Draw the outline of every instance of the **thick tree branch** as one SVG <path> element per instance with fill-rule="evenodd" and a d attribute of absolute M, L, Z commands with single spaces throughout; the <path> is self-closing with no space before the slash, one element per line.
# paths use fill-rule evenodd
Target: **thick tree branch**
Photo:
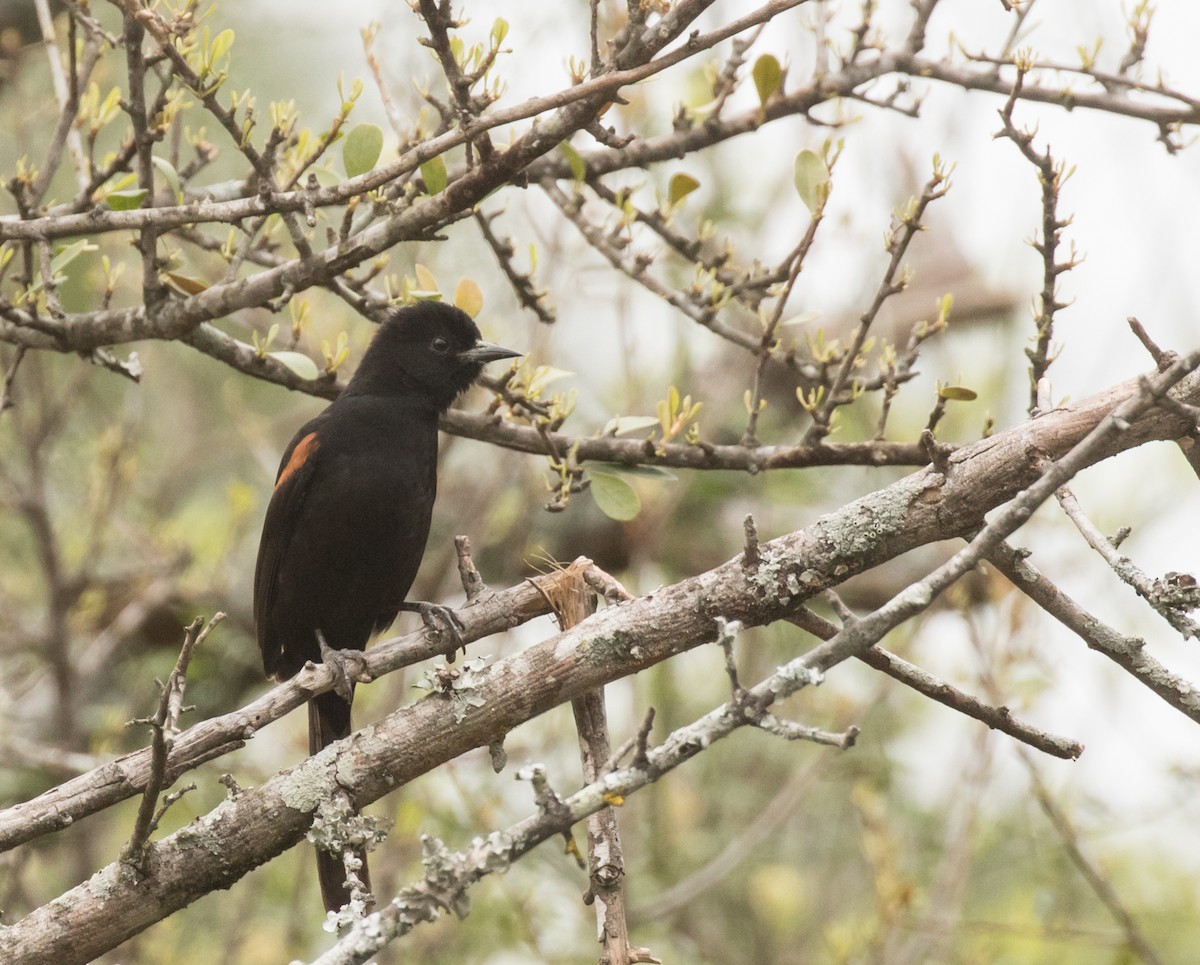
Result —
<path fill-rule="evenodd" d="M 80 936 L 73 953 L 83 962 L 214 888 L 225 886 L 303 838 L 319 802 L 336 789 L 345 790 L 359 809 L 428 770 L 475 747 L 485 747 L 512 728 L 556 705 L 715 638 L 718 616 L 753 627 L 789 617 L 807 598 L 874 564 L 933 540 L 972 531 L 988 511 L 1013 500 L 956 558 L 873 614 L 846 626 L 813 662 L 804 657 L 804 673 L 821 672 L 877 641 L 882 633 L 925 606 L 1004 534 L 1013 530 L 1068 476 L 1105 457 L 1152 439 L 1178 436 L 1183 420 L 1154 406 L 1154 397 L 1200 362 L 1197 352 L 1147 380 L 1134 380 L 951 454 L 946 474 L 928 468 L 850 504 L 806 528 L 759 545 L 759 564 L 747 568 L 741 555 L 720 567 L 605 611 L 480 673 L 474 695 L 483 701 L 457 723 L 448 695 L 431 695 L 259 786 L 227 801 L 199 823 L 147 847 L 146 878 L 109 867 L 90 882 L 31 914 L 5 932 L 20 962 L 39 952 L 48 933 Z M 1200 395 L 1200 381 L 1192 374 L 1177 390 L 1177 399 L 1191 403 Z M 464 614 L 469 632 L 479 628 L 468 609 Z"/>

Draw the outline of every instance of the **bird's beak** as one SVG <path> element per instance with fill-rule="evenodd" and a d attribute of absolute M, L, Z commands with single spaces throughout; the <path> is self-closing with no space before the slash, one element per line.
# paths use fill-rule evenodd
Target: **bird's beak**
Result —
<path fill-rule="evenodd" d="M 508 349 L 504 347 L 478 340 L 473 347 L 460 353 L 458 357 L 463 363 L 472 363 L 483 364 L 503 359 L 523 356 L 525 353 Z"/>

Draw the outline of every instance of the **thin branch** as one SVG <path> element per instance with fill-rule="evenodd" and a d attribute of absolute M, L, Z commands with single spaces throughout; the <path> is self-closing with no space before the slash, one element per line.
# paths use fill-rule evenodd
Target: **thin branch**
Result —
<path fill-rule="evenodd" d="M 1052 343 L 1054 321 L 1057 311 L 1070 305 L 1058 300 L 1058 277 L 1078 265 L 1081 259 L 1075 257 L 1074 248 L 1066 261 L 1059 262 L 1057 256 L 1061 233 L 1071 222 L 1071 218 L 1059 219 L 1057 212 L 1061 187 L 1071 172 L 1055 161 L 1050 152 L 1040 153 L 1033 148 L 1034 133 L 1017 129 L 1012 116 L 1025 78 L 1025 72 L 1019 69 L 1010 96 L 999 113 L 1003 127 L 997 137 L 1005 137 L 1014 143 L 1022 155 L 1037 170 L 1042 199 L 1042 238 L 1030 242 L 1043 258 L 1043 283 L 1035 316 L 1036 337 L 1034 346 L 1025 350 L 1031 364 L 1029 410 L 1032 415 L 1038 408 L 1038 387 L 1053 360 Z"/>
<path fill-rule="evenodd" d="M 1085 610 L 1026 560 L 1029 553 L 1001 543 L 990 552 L 989 560 L 1013 585 L 1081 639 L 1090 648 L 1106 656 L 1167 703 L 1196 723 L 1200 723 L 1200 691 L 1187 680 L 1174 674 L 1147 652 L 1146 642 L 1139 638 L 1124 636 Z"/>
<path fill-rule="evenodd" d="M 84 45 L 84 63 L 82 71 L 77 71 L 76 61 L 74 19 L 69 20 L 70 34 L 68 46 L 71 69 L 70 78 L 65 73 L 48 0 L 35 0 L 35 7 L 50 67 L 51 77 L 60 112 L 39 177 L 30 194 L 29 202 L 35 207 L 40 204 L 58 167 L 65 146 L 72 159 L 77 181 L 81 189 L 87 189 L 89 167 L 78 130 L 74 126 L 79 103 L 80 87 L 85 84 L 98 59 L 99 50 L 90 31 Z"/>
<path fill-rule="evenodd" d="M 629 965 L 633 960 L 630 947 L 623 886 L 625 867 L 615 808 L 608 806 L 589 816 L 587 832 L 589 887 L 583 902 L 595 905 L 598 940 L 602 946 L 600 965 Z M 611 752 L 604 692 L 601 687 L 571 700 L 579 741 L 584 785 L 601 780 Z M 590 560 L 579 558 L 568 568 L 569 578 L 558 581 L 546 590 L 560 628 L 566 630 L 580 623 L 595 611 L 596 599 L 584 578 L 584 571 L 594 568 Z"/>
<path fill-rule="evenodd" d="M 1162 965 L 1163 960 L 1148 940 L 1100 867 L 1088 857 L 1080 840 L 1068 817 L 1056 803 L 1048 791 L 1032 759 L 1018 748 L 1018 753 L 1029 775 L 1035 799 L 1062 842 L 1068 856 L 1092 890 L 1113 917 L 1125 935 L 1128 948 L 1139 960 L 1150 965 Z"/>
<path fill-rule="evenodd" d="M 124 756 L 17 805 L 0 811 L 0 852 L 68 826 L 118 802 L 143 793 L 149 783 L 154 757 L 148 748 Z M 313 665 L 237 711 L 197 723 L 177 736 L 169 750 L 163 786 L 167 786 L 188 770 L 242 746 L 256 731 L 306 703 L 311 696 L 334 688 L 334 674 L 323 665 Z M 527 582 L 510 589 L 500 591 L 459 612 L 465 641 L 470 642 L 519 624 L 551 611 L 542 593 Z M 364 678 L 374 679 L 444 652 L 457 644 L 430 641 L 424 629 L 375 644 L 364 656 Z M 535 579 L 534 585 L 558 578 L 552 574 Z"/>
<path fill-rule="evenodd" d="M 467 126 L 424 140 L 394 161 L 333 186 L 307 191 L 257 193 L 225 202 L 193 202 L 185 205 L 128 211 L 92 211 L 71 216 L 55 210 L 36 220 L 11 216 L 0 217 L 0 240 L 50 238 L 132 229 L 139 230 L 149 225 L 165 228 L 211 222 L 231 222 L 288 210 L 303 211 L 307 205 L 317 208 L 342 204 L 415 172 L 425 162 L 473 140 L 484 132 L 595 99 L 610 100 L 620 89 L 640 82 L 809 0 L 775 0 L 726 25 L 690 39 L 686 45 L 639 66 L 616 70 L 548 95 L 531 98 L 518 105 L 473 119 Z M 119 4 L 137 10 L 134 0 L 119 0 Z M 235 143 L 242 142 L 239 128 Z"/>
<path fill-rule="evenodd" d="M 510 239 L 498 237 L 492 230 L 492 223 L 502 212 L 487 213 L 477 208 L 473 216 L 482 236 L 495 256 L 498 264 L 505 275 L 519 303 L 534 313 L 541 322 L 552 325 L 556 320 L 555 312 L 549 307 L 546 290 L 537 287 L 531 272 L 527 273 L 518 270 L 512 260 L 516 250 Z"/>
<path fill-rule="evenodd" d="M 28 350 L 24 345 L 18 345 L 14 353 L 13 359 L 4 376 L 3 383 L 0 387 L 0 414 L 14 406 L 14 384 L 19 367 Z"/>
<path fill-rule="evenodd" d="M 878 646 L 859 655 L 858 659 L 926 697 L 1051 756 L 1062 759 L 1077 759 L 1084 751 L 1083 745 L 1077 741 L 1044 731 L 1013 716 L 1009 708 L 988 705 L 911 663 Z M 807 608 L 802 608 L 790 622 L 821 639 L 830 639 L 837 631 L 837 627 Z"/>
<path fill-rule="evenodd" d="M 487 875 L 503 870 L 545 840 L 563 833 L 578 821 L 606 807 L 613 797 L 625 798 L 655 781 L 751 721 L 730 701 L 669 735 L 662 743 L 647 752 L 645 763 L 612 771 L 572 795 L 505 830 L 474 839 L 468 851 L 451 854 L 440 841 L 424 838 L 426 877 L 402 891 L 368 922 L 356 923 L 334 946 L 313 961 L 313 965 L 360 965 L 423 922 L 438 918 L 442 909 L 461 907 L 467 889 Z M 827 642 L 782 667 L 747 692 L 751 700 L 765 704 L 782 699 L 820 681 L 825 672 L 850 657 L 854 648 Z M 630 961 L 652 962 L 656 960 L 647 955 Z"/>
<path fill-rule="evenodd" d="M 924 227 L 921 220 L 929 204 L 945 195 L 949 188 L 949 171 L 936 161 L 934 170 L 918 198 L 912 199 L 899 211 L 888 235 L 886 250 L 890 257 L 871 304 L 863 314 L 834 376 L 824 388 L 820 403 L 811 411 L 812 422 L 802 441 L 808 444 L 818 443 L 832 431 L 832 416 L 835 409 L 847 401 L 842 391 L 850 385 L 851 374 L 861 362 L 861 353 L 871 326 L 886 300 L 907 287 L 907 278 L 899 275 L 903 259 L 913 238 Z"/>
<path fill-rule="evenodd" d="M 159 795 L 165 785 L 167 758 L 173 744 L 179 733 L 178 721 L 184 709 L 183 702 L 187 671 L 196 648 L 226 616 L 219 611 L 206 625 L 202 617 L 196 617 L 186 629 L 185 639 L 174 667 L 166 683 L 162 685 L 159 705 L 153 719 L 132 722 L 150 724 L 152 733 L 150 774 L 142 798 L 131 837 L 123 853 L 123 859 L 137 865 L 142 863 L 149 836 L 162 813 L 156 810 Z"/>
<path fill-rule="evenodd" d="M 786 276 L 782 289 L 775 297 L 775 305 L 770 315 L 765 321 L 750 395 L 748 420 L 742 442 L 748 445 L 757 444 L 757 431 L 758 421 L 762 408 L 762 394 L 767 365 L 778 345 L 776 334 L 783 317 L 783 313 L 823 220 L 829 193 L 828 189 L 819 193 L 816 207 L 812 210 L 807 229 L 795 249 L 781 262 L 780 269 L 787 265 Z M 828 169 L 832 171 L 832 162 Z"/>
<path fill-rule="evenodd" d="M 1117 546 L 1095 526 L 1083 511 L 1069 487 L 1063 487 L 1056 493 L 1059 504 L 1091 548 L 1099 554 L 1118 577 L 1137 592 L 1162 618 L 1187 639 L 1200 639 L 1200 626 L 1186 614 L 1200 605 L 1200 591 L 1194 579 L 1186 580 L 1152 579 L 1126 556 L 1118 552 Z"/>

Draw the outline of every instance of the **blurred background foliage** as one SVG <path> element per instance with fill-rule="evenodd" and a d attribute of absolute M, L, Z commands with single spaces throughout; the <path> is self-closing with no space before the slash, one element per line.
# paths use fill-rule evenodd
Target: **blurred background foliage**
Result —
<path fill-rule="evenodd" d="M 863 728 L 857 748 L 845 753 L 741 732 L 627 802 L 621 811 L 634 939 L 667 961 L 696 963 L 1083 963 L 1132 961 L 1120 929 L 1069 859 L 1063 832 L 1049 821 L 1011 744 L 857 665 L 845 667 L 785 710 L 823 729 Z M 230 618 L 204 643 L 188 678 L 194 720 L 232 710 L 266 688 L 253 639 L 249 594 L 258 534 L 280 451 L 294 430 L 325 403 L 249 379 L 179 345 L 137 345 L 145 375 L 138 386 L 72 358 L 41 353 L 24 360 L 16 404 L 0 421 L 0 804 L 26 800 L 80 769 L 146 743 L 145 730 L 125 723 L 149 712 L 192 616 L 224 609 Z M 444 436 L 438 508 L 415 599 L 459 601 L 452 536 L 467 533 L 486 581 L 509 586 L 553 560 L 588 555 L 639 594 L 725 561 L 741 548 L 743 515 L 753 511 L 764 536 L 794 529 L 853 496 L 882 487 L 907 470 L 847 468 L 758 474 L 679 473 L 676 482 L 636 481 L 643 513 L 628 524 L 606 518 L 585 494 L 549 514 L 544 460 Z M 698 418 L 705 440 L 737 441 L 746 423 L 742 400 L 754 362 L 614 277 L 539 197 L 505 192 L 503 226 L 537 250 L 539 280 L 559 309 L 553 328 L 523 315 L 470 222 L 449 228 L 445 241 L 392 251 L 389 270 L 409 276 L 424 263 L 448 292 L 465 276 L 484 290 L 483 333 L 573 375 L 553 387 L 578 390 L 576 432 L 620 414 L 650 415 L 672 384 L 704 403 Z M 934 228 L 913 246 L 914 290 L 889 307 L 888 331 L 903 333 L 947 291 L 956 295 L 955 325 L 923 355 L 922 376 L 899 395 L 889 436 L 915 438 L 934 402 L 933 381 L 968 383 L 984 401 L 952 406 L 939 434 L 954 441 L 978 438 L 987 415 L 1007 425 L 1024 409 L 1029 287 L 996 278 L 956 241 L 954 220 L 934 218 Z M 305 123 L 319 128 L 336 109 L 336 77 L 366 75 L 356 33 L 373 15 L 392 18 L 379 39 L 403 111 L 420 109 L 407 78 L 432 73 L 405 7 L 342 6 L 333 25 L 323 4 L 222 4 L 212 22 L 236 32 L 230 84 L 267 100 L 292 99 Z M 580 902 L 586 876 L 556 843 L 545 845 L 506 874 L 475 887 L 470 918 L 424 926 L 378 961 L 507 965 L 594 960 L 593 913 Z M 312 955 L 326 943 L 307 845 L 150 929 L 103 961 L 263 964 Z M 890 649 L 1036 719 L 1064 673 L 1025 604 L 997 577 L 981 572 L 943 606 L 889 640 Z M 1034 761 L 1081 839 L 1166 962 L 1191 962 L 1200 943 L 1196 855 L 1173 848 L 1168 835 L 1118 833 L 1161 817 L 1111 806 L 1103 785 L 1074 783 L 1070 763 Z M 372 809 L 394 821 L 392 834 L 371 860 L 376 893 L 385 897 L 420 873 L 418 834 L 433 834 L 454 847 L 531 811 L 529 790 L 476 751 L 386 798 Z M 787 170 L 762 164 L 747 184 L 745 146 L 729 144 L 686 162 L 701 185 L 680 218 L 712 220 L 751 256 L 787 249 L 802 211 Z M 9 922 L 75 884 L 118 855 L 137 806 L 132 801 L 0 857 L 0 907 Z M 874 272 L 842 272 L 824 294 L 822 325 L 832 332 L 871 296 L 883 258 L 877 240 L 891 209 L 920 187 L 922 167 L 900 150 L 866 187 L 850 160 L 833 193 L 853 199 L 829 227 L 826 247 L 870 250 Z M 693 652 L 608 689 L 615 744 L 634 732 L 647 707 L 657 708 L 657 736 L 708 711 L 728 694 L 719 651 Z M 14 25 L 1 31 L 6 67 L 0 92 L 0 171 L 43 149 L 55 114 L 44 56 L 17 43 Z M 303 715 L 292 715 L 229 756 L 188 775 L 198 786 L 167 813 L 163 834 L 207 811 L 224 797 L 221 773 L 253 786 L 306 754 Z M 575 785 L 579 757 L 567 707 L 516 730 L 506 744 L 511 762 L 544 761 L 560 791 Z M 586 20 L 586 4 L 575 1 L 526 24 L 513 12 L 512 45 L 550 52 L 516 87 L 554 75 L 569 51 L 555 31 Z M 115 233 L 82 258 L 60 295 L 71 308 L 105 285 L 101 256 L 128 267 L 112 304 L 136 298 L 137 253 Z M 783 626 L 746 633 L 738 642 L 743 679 L 754 681 L 811 642 Z M 372 329 L 335 298 L 306 292 L 309 343 L 348 333 L 352 367 Z M 354 712 L 360 725 L 418 696 L 419 667 L 361 689 Z M 789 440 L 803 420 L 791 381 L 768 384 L 761 438 Z M 845 595 L 855 607 L 880 603 L 938 552 L 857 579 Z M 1162 815 L 1193 817 L 1197 770 L 1184 764 L 1160 777 Z M 669 128 L 671 96 L 654 86 L 639 88 L 620 112 Z M 553 631 L 547 619 L 477 645 L 473 653 L 500 656 Z M 867 404 L 843 414 L 842 439 L 871 438 L 878 413 Z M 250 312 L 220 324 L 246 342 L 276 319 Z M 670 171 L 649 171 L 633 186 L 662 193 Z M 243 175 L 234 157 L 215 161 L 213 181 Z M 786 137 L 819 147 L 828 132 L 791 128 Z M 200 278 L 222 269 L 195 258 L 179 271 Z M 354 116 L 386 123 L 369 93 Z M 116 60 L 96 77 L 103 89 L 122 80 Z M 477 410 L 488 396 L 478 389 L 462 404 Z"/>

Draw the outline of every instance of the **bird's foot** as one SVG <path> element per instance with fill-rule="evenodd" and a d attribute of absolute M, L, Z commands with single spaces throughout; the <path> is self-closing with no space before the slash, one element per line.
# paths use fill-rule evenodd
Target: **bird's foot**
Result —
<path fill-rule="evenodd" d="M 322 663 L 330 668 L 334 677 L 334 691 L 349 703 L 352 699 L 355 681 L 365 670 L 364 655 L 361 651 L 351 649 L 335 650 L 328 645 L 322 632 L 317 629 L 316 634 L 320 650 Z"/>
<path fill-rule="evenodd" d="M 402 609 L 420 614 L 428 634 L 437 642 L 449 637 L 454 645 L 447 655 L 448 660 L 453 662 L 457 651 L 461 648 L 465 654 L 467 644 L 463 637 L 464 626 L 452 607 L 425 602 L 404 603 Z"/>

